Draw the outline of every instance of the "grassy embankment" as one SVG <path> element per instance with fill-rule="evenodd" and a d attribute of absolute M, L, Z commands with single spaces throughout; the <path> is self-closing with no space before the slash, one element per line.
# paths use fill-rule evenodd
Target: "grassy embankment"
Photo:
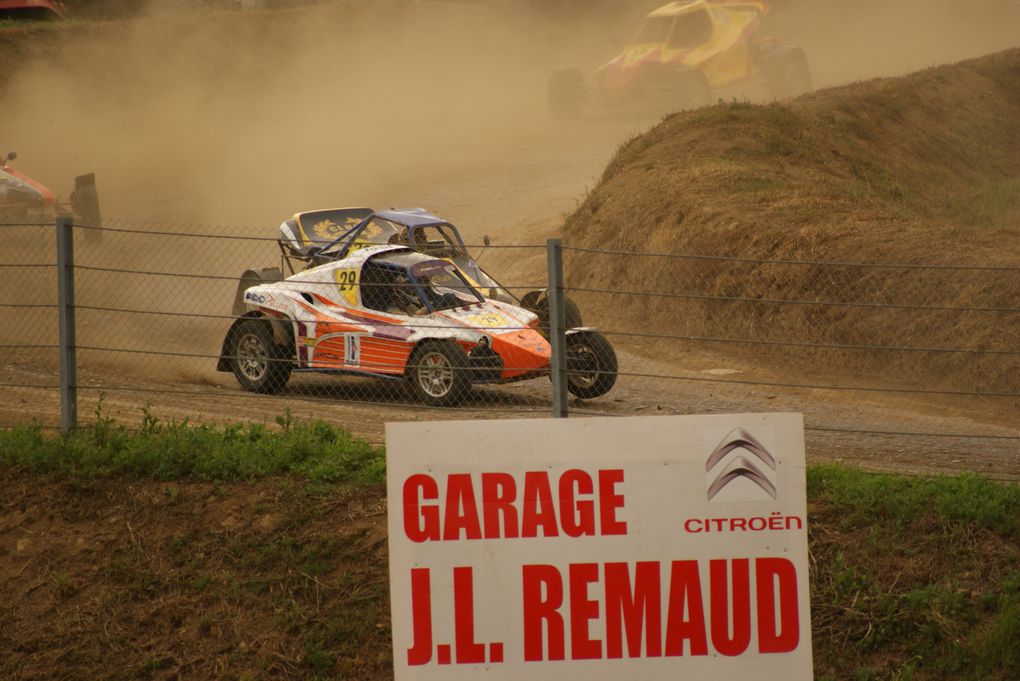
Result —
<path fill-rule="evenodd" d="M 0 570 L 3 598 L 0 642 L 16 653 L 0 663 L 0 674 L 9 679 L 45 677 L 54 664 L 68 672 L 63 678 L 141 678 L 176 672 L 182 676 L 252 678 L 271 673 L 288 678 L 329 677 L 383 679 L 391 674 L 386 574 L 383 451 L 328 425 L 279 419 L 277 425 L 198 426 L 160 423 L 146 414 L 140 429 L 131 431 L 102 419 L 70 436 L 50 436 L 29 427 L 0 432 L 0 468 L 5 492 L 0 507 Z M 969 475 L 931 479 L 877 475 L 839 466 L 814 466 L 808 472 L 815 662 L 818 679 L 1020 679 L 1020 489 Z M 102 662 L 116 655 L 122 671 L 106 673 Z"/>
<path fill-rule="evenodd" d="M 622 144 L 599 181 L 563 227 L 566 245 L 586 249 L 709 256 L 723 259 L 645 258 L 568 251 L 564 271 L 578 303 L 604 329 L 678 335 L 693 347 L 731 354 L 784 372 L 873 377 L 875 384 L 977 391 L 1017 392 L 1016 328 L 1008 319 L 1019 280 L 1014 245 L 1020 232 L 1020 49 L 898 77 L 855 83 L 764 106 L 732 101 L 665 117 L 661 123 Z M 606 291 L 660 292 L 668 297 L 600 293 Z M 919 352 L 927 347 L 975 350 L 971 352 Z M 847 263 L 927 266 L 869 268 Z M 810 306 L 771 301 L 812 301 Z M 907 353 L 873 348 L 911 348 Z"/>

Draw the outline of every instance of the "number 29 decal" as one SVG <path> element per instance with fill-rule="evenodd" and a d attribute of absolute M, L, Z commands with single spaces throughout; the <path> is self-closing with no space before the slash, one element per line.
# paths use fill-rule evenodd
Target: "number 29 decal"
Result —
<path fill-rule="evenodd" d="M 334 273 L 337 284 L 342 291 L 353 289 L 357 283 L 357 270 L 350 269 L 348 270 L 338 270 Z"/>
<path fill-rule="evenodd" d="M 354 306 L 357 304 L 357 294 L 358 272 L 356 269 L 347 269 L 343 270 L 335 270 L 334 277 L 340 292 L 349 305 Z"/>

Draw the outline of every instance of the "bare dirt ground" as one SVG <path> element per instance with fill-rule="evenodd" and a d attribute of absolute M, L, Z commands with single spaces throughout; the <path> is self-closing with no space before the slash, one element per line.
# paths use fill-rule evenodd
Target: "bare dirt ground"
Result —
<path fill-rule="evenodd" d="M 489 234 L 497 244 L 541 244 L 585 198 L 619 145 L 657 120 L 599 114 L 568 126 L 549 119 L 542 96 L 551 67 L 609 56 L 618 26 L 589 27 L 579 46 L 565 24 L 540 24 L 541 17 L 504 18 L 490 9 L 458 3 L 390 3 L 372 7 L 350 2 L 281 12 L 208 13 L 201 20 L 177 16 L 90 25 L 59 40 L 57 49 L 23 45 L 1 57 L 12 69 L 3 81 L 0 139 L 16 141 L 22 170 L 61 190 L 77 172 L 97 171 L 106 214 L 121 226 L 270 238 L 279 222 L 295 211 L 331 205 L 426 206 L 461 226 L 470 244 Z M 877 467 L 921 471 L 978 470 L 1009 479 L 1020 476 L 1013 441 L 879 436 L 851 431 L 1013 434 L 1011 405 L 999 406 L 832 391 L 755 387 L 754 382 L 804 384 L 804 376 L 773 371 L 749 358 L 685 348 L 651 354 L 619 341 L 623 375 L 615 393 L 597 402 L 574 405 L 578 413 L 632 414 L 795 409 L 807 412 L 815 460 L 846 459 Z M 374 442 L 381 439 L 383 421 L 420 418 L 542 417 L 550 410 L 544 381 L 486 390 L 462 409 L 439 412 L 411 404 L 398 390 L 366 381 L 302 378 L 282 397 L 244 395 L 230 376 L 211 371 L 225 322 L 216 318 L 185 321 L 122 320 L 82 311 L 79 341 L 85 347 L 117 347 L 119 352 L 81 350 L 82 419 L 90 418 L 102 393 L 104 414 L 135 423 L 145 401 L 161 419 L 271 420 L 284 411 L 341 423 Z M 803 39 L 820 85 L 887 74 L 1005 47 L 1020 39 L 981 13 L 924 14 L 919 36 L 890 30 L 915 6 L 909 2 L 876 16 L 853 9 L 843 23 L 814 9 L 776 11 L 782 33 Z M 230 277 L 247 266 L 274 264 L 272 243 L 170 242 L 163 238 L 113 234 L 102 247 L 81 245 L 82 262 L 123 268 L 197 272 Z M 131 282 L 101 273 L 84 273 L 79 304 L 145 306 L 157 299 L 177 310 L 225 317 L 233 283 Z M 55 390 L 20 386 L 56 383 L 53 351 L 4 349 L 2 422 L 58 423 Z M 486 266 L 516 282 L 542 284 L 544 253 L 539 249 L 520 252 L 493 250 L 483 256 Z M 1 319 L 0 332 L 46 346 L 56 333 L 50 312 L 18 313 Z M 4 273 L 4 294 L 27 289 L 42 303 L 53 288 L 48 274 L 17 280 Z M 20 262 L 42 258 L 36 245 L 7 248 L 2 256 Z M 198 357 L 139 355 L 148 348 Z M 852 45 L 872 39 L 867 60 Z M 685 380 L 655 380 L 650 375 L 680 375 Z M 727 386 L 728 376 L 752 383 Z M 813 383 L 829 384 L 823 371 Z"/>

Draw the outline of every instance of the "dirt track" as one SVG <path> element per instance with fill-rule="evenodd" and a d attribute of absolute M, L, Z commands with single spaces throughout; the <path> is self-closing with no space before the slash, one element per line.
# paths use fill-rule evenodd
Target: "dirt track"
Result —
<path fill-rule="evenodd" d="M 62 50 L 33 62 L 5 86 L 3 137 L 16 137 L 23 170 L 60 189 L 75 172 L 98 171 L 107 215 L 131 220 L 127 224 L 159 223 L 190 231 L 270 237 L 277 223 L 296 210 L 339 204 L 424 205 L 462 226 L 471 244 L 487 233 L 499 243 L 537 243 L 554 234 L 591 188 L 620 142 L 655 121 L 602 116 L 568 127 L 548 120 L 541 96 L 549 66 L 568 57 L 548 38 L 562 28 L 529 35 L 521 25 L 500 25 L 487 10 L 444 2 L 407 6 L 392 2 L 378 15 L 339 5 L 290 12 L 210 16 L 200 29 L 182 19 L 96 25 L 68 38 Z M 394 391 L 368 383 L 303 379 L 282 398 L 258 398 L 242 394 L 230 376 L 213 373 L 209 359 L 152 359 L 82 352 L 82 417 L 91 418 L 98 392 L 104 392 L 104 413 L 134 423 L 145 400 L 160 418 L 271 420 L 289 407 L 297 417 L 328 417 L 377 442 L 385 419 L 545 416 L 549 409 L 543 382 L 486 390 L 463 410 L 427 413 Z M 997 413 L 977 405 L 878 397 L 866 399 L 852 393 L 760 389 L 706 382 L 728 376 L 779 383 L 797 382 L 746 361 L 683 350 L 650 356 L 621 347 L 625 373 L 678 373 L 697 380 L 662 382 L 626 376 L 610 399 L 579 406 L 582 411 L 615 414 L 797 409 L 809 412 L 809 427 L 858 430 L 1011 433 L 1009 410 Z M 944 438 L 890 438 L 814 431 L 811 452 L 816 459 L 848 458 L 877 467 L 929 471 L 974 469 L 1002 477 L 1020 477 L 1013 444 Z M 119 267 L 173 266 L 230 275 L 252 264 L 272 264 L 271 243 L 225 251 L 213 242 L 167 250 L 166 242 L 125 239 L 108 248 Z M 100 318 L 82 315 L 84 346 L 115 334 L 121 348 L 144 349 L 159 341 L 196 354 L 215 355 L 223 323 L 159 327 L 144 322 L 112 327 Z M 842 49 L 816 55 L 821 84 L 915 67 L 922 54 L 939 57 L 933 46 L 893 59 L 893 48 L 886 45 L 886 61 L 848 74 Z M 6 388 L 0 423 L 33 420 L 52 426 L 58 414 L 53 390 Z M 3 382 L 37 384 L 55 383 L 52 352 L 7 354 Z M 541 277 L 544 256 L 539 250 L 520 256 L 493 250 L 485 263 L 521 279 Z M 84 285 L 94 302 L 111 295 L 142 305 L 151 290 L 126 290 L 113 277 L 95 277 Z M 230 284 L 189 294 L 191 312 L 224 315 Z M 981 52 L 980 44 L 946 43 L 947 59 Z M 410 53 L 402 48 L 427 34 L 430 49 Z M 35 343 L 46 338 L 52 321 L 37 321 Z M 607 48 L 598 45 L 568 56 L 602 55 Z M 55 110 L 47 105 L 57 92 L 66 106 Z M 163 288 L 160 297 L 181 296 L 182 289 Z M 344 40 L 329 26 L 344 25 Z M 349 404 L 368 398 L 381 404 Z"/>

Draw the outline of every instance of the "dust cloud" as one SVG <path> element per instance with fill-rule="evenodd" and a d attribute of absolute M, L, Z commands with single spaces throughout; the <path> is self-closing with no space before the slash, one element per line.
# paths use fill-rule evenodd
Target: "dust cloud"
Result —
<path fill-rule="evenodd" d="M 620 139 L 649 121 L 567 127 L 550 121 L 544 102 L 545 82 L 552 68 L 572 63 L 589 72 L 626 40 L 654 2 L 634 2 L 629 12 L 612 2 L 612 11 L 560 11 L 541 11 L 542 2 L 342 2 L 288 10 L 160 15 L 142 20 L 89 23 L 19 70 L 3 91 L 0 140 L 20 152 L 20 167 L 65 194 L 74 174 L 96 171 L 107 214 L 140 220 L 251 227 L 261 235 L 296 210 L 339 205 L 418 205 L 428 200 L 474 221 L 548 230 L 592 181 Z M 896 73 L 1020 44 L 1020 5 L 1012 1 L 906 0 L 895 2 L 835 0 L 775 1 L 768 30 L 806 48 L 819 86 Z M 513 210 L 526 215 L 521 221 L 507 216 Z"/>
<path fill-rule="evenodd" d="M 7 85 L 3 106 L 2 136 L 20 152 L 20 167 L 61 191 L 75 173 L 96 171 L 106 214 L 148 220 L 260 226 L 262 235 L 296 210 L 342 205 L 419 205 L 422 187 L 469 187 L 489 177 L 482 194 L 528 201 L 515 177 L 506 177 L 507 169 L 544 161 L 537 157 L 560 134 L 545 112 L 546 55 L 495 12 L 458 3 L 415 4 L 387 2 L 327 5 L 296 10 L 214 14 L 197 18 L 163 18 L 96 24 L 62 46 L 60 56 L 29 65 Z M 607 159 L 614 143 L 613 136 L 601 143 L 591 171 L 569 186 L 571 197 Z M 424 192 L 459 206 L 472 202 L 462 189 Z M 586 163 L 591 155 L 586 146 L 580 153 Z"/>
<path fill-rule="evenodd" d="M 769 25 L 775 34 L 803 47 L 811 61 L 816 86 L 825 87 L 878 77 L 901 75 L 932 66 L 984 55 L 1020 45 L 1020 3 L 1013 0 L 788 0 L 774 3 L 776 7 L 769 19 Z"/>

